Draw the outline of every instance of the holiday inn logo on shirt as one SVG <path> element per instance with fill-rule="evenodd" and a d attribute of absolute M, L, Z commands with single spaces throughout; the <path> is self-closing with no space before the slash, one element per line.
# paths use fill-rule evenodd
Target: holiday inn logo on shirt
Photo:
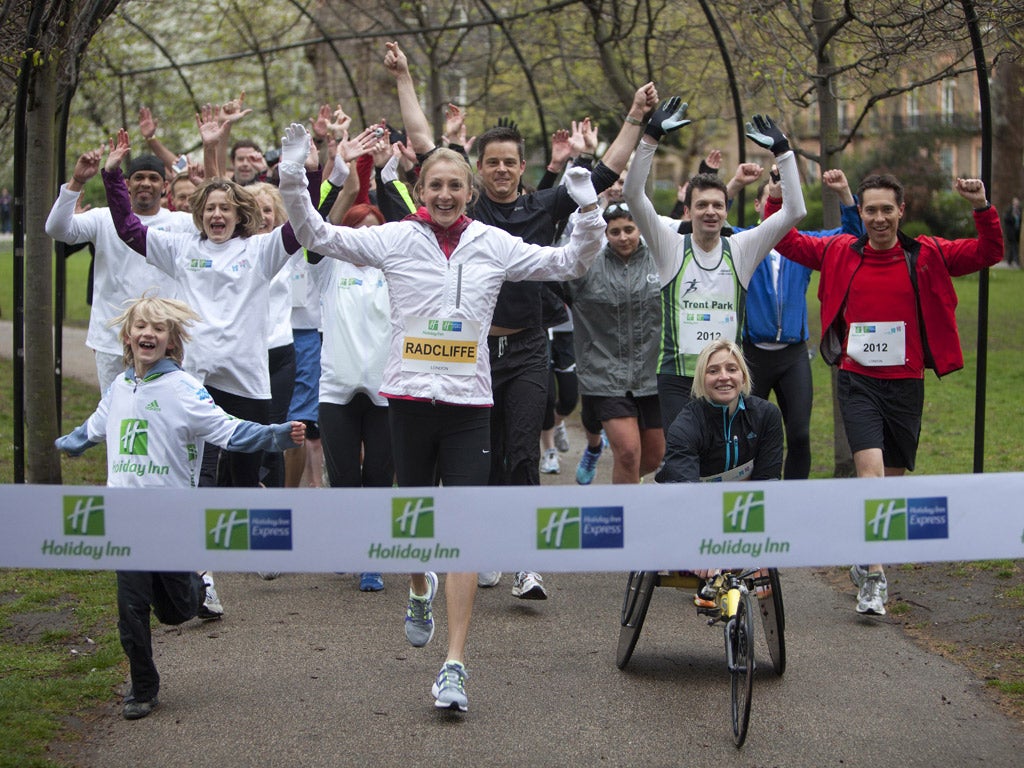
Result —
<path fill-rule="evenodd" d="M 391 534 L 393 538 L 434 538 L 434 497 L 397 497 L 392 499 L 391 520 Z"/>
<path fill-rule="evenodd" d="M 119 453 L 123 455 L 130 455 L 141 456 L 148 455 L 148 421 L 139 419 L 123 419 L 120 424 Z"/>
<path fill-rule="evenodd" d="M 923 498 L 904 498 L 870 499 L 864 502 L 865 530 L 865 541 L 869 542 L 929 539 L 948 539 L 948 499 L 944 497 L 925 497 Z"/>
<path fill-rule="evenodd" d="M 431 319 L 427 321 L 426 328 L 428 331 L 443 332 L 462 332 L 462 321 Z"/>
<path fill-rule="evenodd" d="M 104 496 L 64 496 L 63 501 L 63 531 L 65 536 L 105 536 Z"/>
<path fill-rule="evenodd" d="M 536 544 L 538 550 L 556 550 L 610 548 L 624 548 L 624 513 L 622 507 L 557 507 L 536 509 Z"/>
<path fill-rule="evenodd" d="M 206 509 L 205 514 L 205 548 L 209 550 L 292 550 L 292 518 L 290 509 Z"/>

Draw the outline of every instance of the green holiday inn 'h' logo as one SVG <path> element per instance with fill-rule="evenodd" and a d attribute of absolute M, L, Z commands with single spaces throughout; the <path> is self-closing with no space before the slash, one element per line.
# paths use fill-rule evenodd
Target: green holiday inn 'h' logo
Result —
<path fill-rule="evenodd" d="M 765 529 L 765 507 L 763 491 L 743 491 L 739 492 L 723 492 L 723 533 L 763 533 Z"/>
<path fill-rule="evenodd" d="M 148 421 L 137 419 L 122 419 L 120 427 L 119 452 L 123 455 L 148 455 Z"/>
<path fill-rule="evenodd" d="M 64 496 L 63 501 L 63 528 L 65 536 L 105 536 L 104 498 L 100 496 Z"/>
<path fill-rule="evenodd" d="M 206 525 L 206 549 L 249 550 L 249 530 L 248 509 L 207 509 L 205 513 Z"/>
<path fill-rule="evenodd" d="M 391 523 L 391 534 L 393 538 L 434 538 L 434 501 L 433 497 L 392 498 Z"/>

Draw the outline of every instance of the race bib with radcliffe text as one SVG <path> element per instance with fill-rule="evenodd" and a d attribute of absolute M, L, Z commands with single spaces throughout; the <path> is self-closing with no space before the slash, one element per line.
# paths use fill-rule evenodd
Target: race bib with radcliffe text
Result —
<path fill-rule="evenodd" d="M 472 320 L 407 316 L 405 320 L 406 333 L 402 341 L 402 370 L 406 372 L 437 373 L 460 376 L 475 375 L 480 325 Z"/>

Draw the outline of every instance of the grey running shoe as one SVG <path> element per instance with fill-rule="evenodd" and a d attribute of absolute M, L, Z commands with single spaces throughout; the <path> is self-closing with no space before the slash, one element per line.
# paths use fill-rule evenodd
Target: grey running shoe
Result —
<path fill-rule="evenodd" d="M 868 570 L 864 567 L 859 565 L 853 565 L 850 569 L 850 577 L 853 584 L 860 590 L 868 574 Z M 888 602 L 887 581 L 883 574 L 879 590 L 879 594 L 883 604 Z"/>
<path fill-rule="evenodd" d="M 158 699 L 155 697 L 147 701 L 138 701 L 133 699 L 127 700 L 124 704 L 122 712 L 123 718 L 127 720 L 137 720 L 148 716 L 158 705 Z"/>
<path fill-rule="evenodd" d="M 544 474 L 560 474 L 560 462 L 556 449 L 552 448 L 546 450 L 541 461 L 540 472 Z"/>
<path fill-rule="evenodd" d="M 887 585 L 884 575 L 880 572 L 869 572 L 865 578 L 859 590 L 857 612 L 861 614 L 870 614 L 884 616 L 886 612 L 884 604 L 883 592 L 887 598 Z"/>
<path fill-rule="evenodd" d="M 212 575 L 208 571 L 201 574 L 205 587 L 205 596 L 203 604 L 200 606 L 197 616 L 203 620 L 214 620 L 222 618 L 224 610 L 217 593 Z"/>
<path fill-rule="evenodd" d="M 438 582 L 437 574 L 428 571 L 425 575 L 427 580 L 428 588 L 426 595 L 420 596 L 416 595 L 410 590 L 405 625 L 405 631 L 408 641 L 415 647 L 422 647 L 428 644 L 434 634 L 434 623 L 432 613 L 432 603 L 436 593 Z"/>
<path fill-rule="evenodd" d="M 464 712 L 468 711 L 468 701 L 465 690 L 465 681 L 469 674 L 462 663 L 454 661 L 447 661 L 442 667 L 432 687 L 431 692 L 435 699 L 435 707 L 441 709 L 449 709 Z"/>
<path fill-rule="evenodd" d="M 484 588 L 488 588 L 496 586 L 500 581 L 502 574 L 500 571 L 494 571 L 490 572 L 478 572 L 478 586 Z"/>
<path fill-rule="evenodd" d="M 512 595 L 520 599 L 541 600 L 547 599 L 547 593 L 543 585 L 543 580 L 539 573 L 532 572 L 517 572 L 512 585 Z"/>
<path fill-rule="evenodd" d="M 564 453 L 569 451 L 570 447 L 568 438 L 567 429 L 564 422 L 563 422 L 555 426 L 554 437 L 555 446 L 559 452 Z"/>

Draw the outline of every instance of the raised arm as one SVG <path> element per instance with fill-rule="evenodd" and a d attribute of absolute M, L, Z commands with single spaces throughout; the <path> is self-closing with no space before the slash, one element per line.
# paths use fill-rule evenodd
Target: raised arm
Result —
<path fill-rule="evenodd" d="M 157 135 L 158 127 L 158 121 L 154 118 L 150 109 L 144 106 L 140 109 L 138 122 L 140 134 L 151 152 L 163 162 L 167 173 L 170 174 L 178 157 L 160 141 Z"/>
<path fill-rule="evenodd" d="M 601 162 L 619 175 L 625 169 L 644 129 L 644 117 L 658 105 L 658 92 L 653 82 L 648 82 L 640 87 L 635 93 L 620 130 L 615 139 L 602 156 Z"/>
<path fill-rule="evenodd" d="M 128 154 L 131 148 L 127 131 L 123 128 L 118 131 L 116 139 L 111 140 L 108 154 L 102 173 L 110 213 L 119 237 L 133 250 L 146 257 L 146 242 L 148 229 L 132 210 L 129 196 L 121 168 L 123 160 Z"/>
<path fill-rule="evenodd" d="M 429 122 L 419 103 L 407 58 L 397 42 L 387 42 L 384 66 L 395 79 L 398 93 L 400 109 L 410 147 L 419 155 L 425 155 L 436 147 Z"/>
<path fill-rule="evenodd" d="M 76 162 L 69 180 L 62 188 L 46 220 L 45 229 L 48 236 L 56 240 L 67 243 L 85 242 L 79 238 L 85 235 L 76 224 L 75 211 L 78 198 L 87 181 L 96 175 L 100 168 L 102 160 L 103 147 L 84 152 Z"/>

